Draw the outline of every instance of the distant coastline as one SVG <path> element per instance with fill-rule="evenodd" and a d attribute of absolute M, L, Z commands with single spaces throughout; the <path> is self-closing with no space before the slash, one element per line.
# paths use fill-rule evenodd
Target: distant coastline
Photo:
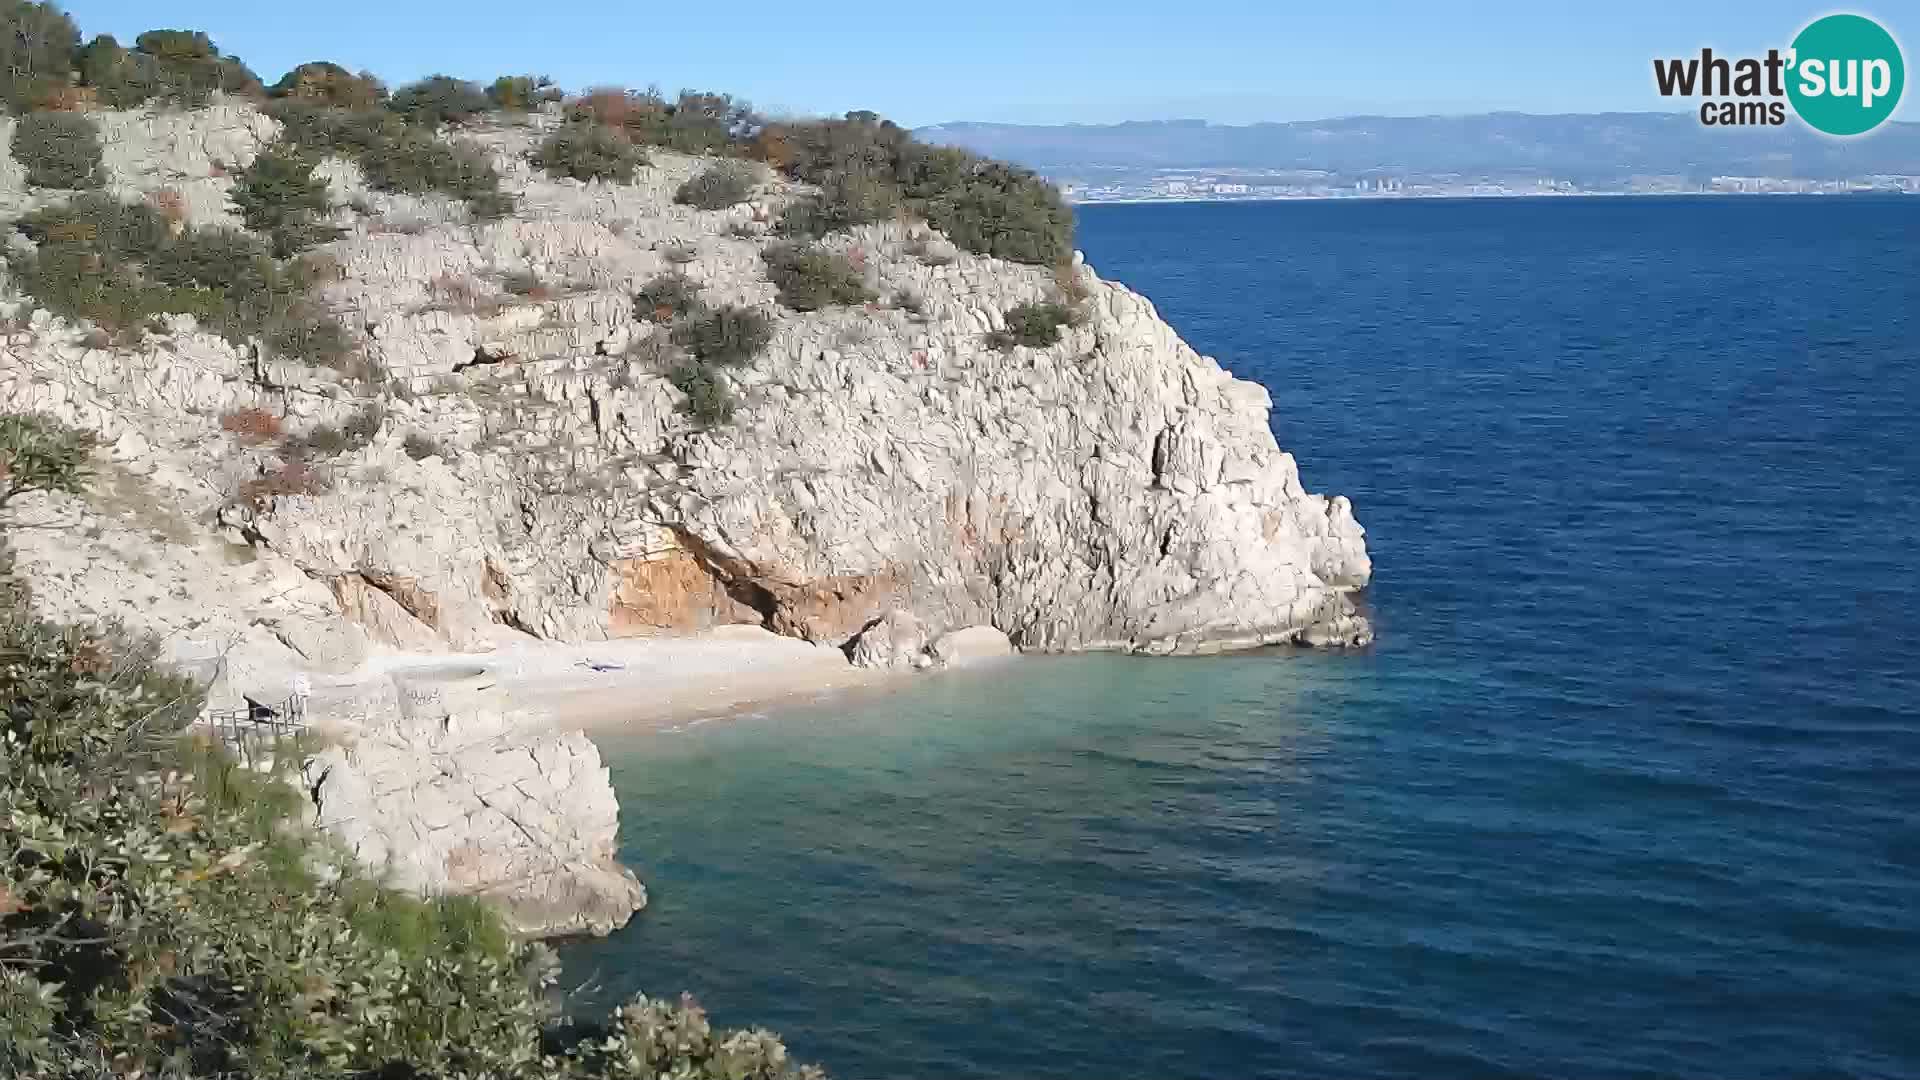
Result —
<path fill-rule="evenodd" d="M 1201 196 L 1125 197 L 1083 199 L 1067 197 L 1072 206 L 1177 204 L 1222 204 L 1361 201 L 1377 202 L 1522 199 L 1700 198 L 1705 199 L 1769 197 L 1809 198 L 1885 198 L 1909 196 L 1919 193 L 1894 189 L 1848 191 L 1636 191 L 1614 192 L 1585 191 L 1567 192 L 1458 192 L 1439 194 L 1375 193 L 1280 195 L 1262 196 Z"/>

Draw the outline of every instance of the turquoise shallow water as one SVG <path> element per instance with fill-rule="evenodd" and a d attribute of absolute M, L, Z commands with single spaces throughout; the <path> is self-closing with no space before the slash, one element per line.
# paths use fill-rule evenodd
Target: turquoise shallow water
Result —
<path fill-rule="evenodd" d="M 1261 653 L 1202 659 L 1044 658 L 648 739 L 603 740 L 624 807 L 622 848 L 655 897 L 628 931 L 564 951 L 585 1002 L 691 989 L 726 1023 L 764 1023 L 842 1077 L 1920 1077 L 1920 1055 L 1920 529 L 1919 200 L 1615 200 L 1098 208 L 1083 215 L 1083 244 L 1103 273 L 1141 287 L 1197 346 L 1274 390 L 1276 430 L 1314 489 L 1349 493 L 1371 535 L 1380 644 L 1361 654 Z"/>

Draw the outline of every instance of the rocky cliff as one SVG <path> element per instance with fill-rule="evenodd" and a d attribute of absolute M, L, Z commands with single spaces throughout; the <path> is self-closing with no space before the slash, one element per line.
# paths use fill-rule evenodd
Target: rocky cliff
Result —
<path fill-rule="evenodd" d="M 324 163 L 341 228 L 324 302 L 361 336 L 378 381 L 267 361 L 174 315 L 125 348 L 12 296 L 0 385 L 4 408 L 48 412 L 101 433 L 110 449 L 104 485 L 90 501 L 49 501 L 39 512 L 71 528 L 23 531 L 17 545 L 40 604 L 59 617 L 114 618 L 163 637 L 173 658 L 219 672 L 218 695 L 272 700 L 286 671 L 353 672 L 374 652 L 473 652 L 528 638 L 580 641 L 750 622 L 886 664 L 922 664 L 942 654 L 920 646 L 960 627 L 994 626 L 1022 649 L 1188 652 L 1265 643 L 1355 644 L 1370 636 L 1349 598 L 1371 570 L 1348 500 L 1308 493 L 1268 425 L 1269 394 L 1190 349 L 1142 297 L 1078 264 L 1066 275 L 960 252 L 925 225 L 900 220 L 830 235 L 823 245 L 848 257 L 879 302 L 803 313 L 779 307 L 762 261 L 771 219 L 804 189 L 766 174 L 749 202 L 716 212 L 675 205 L 672 192 L 707 163 L 659 150 L 631 185 L 555 180 L 525 160 L 549 120 L 538 116 L 476 130 L 519 207 L 510 219 L 473 222 L 460 202 L 371 191 L 350 161 Z M 401 875 L 417 885 L 487 891 L 527 872 L 511 825 L 476 821 L 477 787 L 462 788 L 460 815 L 420 806 L 446 794 L 404 768 L 342 753 L 315 773 L 321 816 L 373 860 L 412 845 L 431 854 Z M 276 135 L 276 122 L 243 104 L 188 112 L 99 114 L 113 194 L 150 200 L 169 190 L 189 223 L 231 222 L 226 179 Z M 634 314 L 633 293 L 667 270 L 697 281 L 707 303 L 748 305 L 775 318 L 771 345 L 731 375 L 741 404 L 731 420 L 707 428 L 689 418 L 659 359 L 655 325 Z M 221 418 L 258 408 L 291 433 L 342 422 L 377 407 L 372 438 L 322 462 L 311 484 L 247 487 L 283 468 L 274 447 Z M 606 780 L 590 745 L 569 745 L 530 770 L 591 803 L 565 857 L 589 879 L 611 854 L 612 822 L 595 801 Z M 1085 297 L 1058 345 L 1001 350 L 986 341 L 1010 308 L 1065 289 Z M 423 728 L 397 702 L 357 723 L 366 739 L 446 764 L 471 747 L 444 739 L 460 709 Z M 325 805 L 331 791 L 407 793 L 383 804 L 433 840 L 400 842 L 393 827 L 345 824 Z M 13 215 L 66 195 L 25 189 L 18 167 L 0 157 L 0 212 Z M 490 746 L 533 737 L 474 708 Z M 625 883 L 580 886 L 634 901 Z"/>

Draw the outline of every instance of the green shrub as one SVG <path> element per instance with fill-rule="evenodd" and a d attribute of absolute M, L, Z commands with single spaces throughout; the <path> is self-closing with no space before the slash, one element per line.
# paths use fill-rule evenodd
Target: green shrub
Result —
<path fill-rule="evenodd" d="M 0 608 L 0 852 L 0 1066 L 0 1075 L 202 1077 L 472 1077 L 633 1080 L 671 1076 L 697 1080 L 817 1080 L 819 1072 L 790 1064 L 784 1047 L 769 1033 L 716 1030 L 696 1007 L 636 998 L 584 1038 L 564 1036 L 533 948 L 514 940 L 493 911 L 471 898 L 417 898 L 382 888 L 300 822 L 306 798 L 288 779 L 311 749 L 294 740 L 273 746 L 271 773 L 243 767 L 221 745 L 187 732 L 202 702 L 193 685 L 158 668 L 155 645 L 100 628 L 47 624 L 12 604 Z M 306 490 L 304 468 L 290 464 L 275 484 Z"/>
<path fill-rule="evenodd" d="M 666 323 L 697 312 L 702 306 L 699 297 L 700 285 L 680 273 L 670 273 L 653 278 L 634 295 L 634 313 L 637 318 L 658 323 Z"/>
<path fill-rule="evenodd" d="M 965 250 L 1026 263 L 1051 266 L 1072 257 L 1073 216 L 1056 189 L 1032 172 L 957 149 L 924 145 L 900 128 L 869 113 L 850 113 L 845 120 L 770 126 L 757 139 L 764 157 L 797 179 L 822 187 L 816 206 L 792 211 L 783 224 L 790 235 L 812 235 L 886 217 L 894 206 L 924 218 Z"/>
<path fill-rule="evenodd" d="M 357 347 L 346 327 L 334 318 L 303 299 L 264 322 L 262 338 L 269 354 L 276 357 L 295 360 L 311 365 L 349 372 L 354 371 Z"/>
<path fill-rule="evenodd" d="M 288 436 L 283 442 L 283 449 L 290 455 L 297 458 L 318 458 L 331 457 L 360 450 L 371 444 L 385 420 L 384 411 L 375 405 L 369 405 L 354 413 L 341 426 L 316 425 L 301 436 Z"/>
<path fill-rule="evenodd" d="M 65 203 L 46 206 L 15 221 L 16 229 L 40 245 L 84 245 L 110 260 L 146 260 L 171 240 L 171 229 L 164 216 L 146 203 L 121 201 L 107 194 L 91 193 L 76 196 Z"/>
<path fill-rule="evenodd" d="M 126 49 L 111 35 L 98 35 L 77 51 L 74 60 L 81 85 L 90 88 L 97 104 L 114 109 L 133 109 L 156 96 L 160 92 L 161 76 L 155 59 L 146 53 Z"/>
<path fill-rule="evenodd" d="M 624 135 L 616 129 L 591 122 L 569 122 L 550 134 L 528 158 L 534 165 L 556 176 L 564 176 L 583 181 L 603 180 L 618 183 L 631 183 L 637 168 L 648 164 L 644 154 Z"/>
<path fill-rule="evenodd" d="M 520 75 L 498 77 L 486 90 L 486 97 L 500 110 L 514 112 L 528 112 L 539 108 L 547 103 L 560 101 L 562 93 L 547 76 Z"/>
<path fill-rule="evenodd" d="M 498 175 L 490 160 L 482 153 L 471 148 L 452 145 L 426 132 L 407 132 L 398 138 L 381 143 L 360 155 L 360 163 L 368 184 L 377 190 L 418 194 L 436 192 L 463 199 L 498 191 Z"/>
<path fill-rule="evenodd" d="M 283 125 L 282 141 L 298 152 L 315 156 L 336 155 L 355 158 L 400 137 L 405 131 L 404 122 L 394 114 L 379 110 L 341 108 L 302 98 L 289 97 L 269 102 L 265 111 Z"/>
<path fill-rule="evenodd" d="M 336 239 L 339 231 L 319 219 L 332 209 L 327 182 L 313 176 L 314 159 L 277 145 L 258 154 L 248 168 L 237 177 L 229 198 L 249 229 L 267 234 L 272 239 L 275 255 L 285 258 L 303 249 Z"/>
<path fill-rule="evenodd" d="M 75 189 L 97 188 L 103 185 L 105 175 L 97 126 L 91 118 L 77 113 L 55 112 L 33 112 L 21 118 L 15 127 L 11 148 L 12 157 L 26 167 L 28 184 L 37 187 Z"/>
<path fill-rule="evenodd" d="M 388 96 L 385 86 L 371 73 L 354 74 L 337 64 L 325 60 L 299 64 L 268 89 L 271 96 L 354 110 L 371 110 L 382 107 Z"/>
<path fill-rule="evenodd" d="M 72 20 L 54 4 L 21 0 L 0 0 L 0 96 L 9 110 L 19 115 L 44 105 L 51 95 L 67 84 L 80 34 Z"/>
<path fill-rule="evenodd" d="M 79 494 L 92 474 L 89 459 L 97 441 L 90 433 L 75 429 L 51 417 L 38 414 L 0 413 L 0 511 L 19 495 L 35 492 Z"/>
<path fill-rule="evenodd" d="M 876 298 L 865 286 L 863 276 L 844 255 L 828 252 L 814 246 L 784 243 L 769 246 L 763 253 L 768 279 L 776 285 L 781 303 L 797 311 L 814 311 L 828 306 L 861 304 Z"/>
<path fill-rule="evenodd" d="M 668 374 L 669 383 L 686 395 L 687 399 L 683 406 L 684 410 L 703 426 L 710 427 L 721 425 L 731 420 L 736 408 L 734 396 L 717 368 L 710 364 L 692 361 L 677 365 Z"/>
<path fill-rule="evenodd" d="M 759 122 L 746 102 L 721 94 L 685 90 L 671 103 L 655 91 L 636 92 L 606 88 L 588 93 L 570 105 L 569 117 L 617 127 L 636 143 L 659 146 L 687 154 L 742 153 Z"/>
<path fill-rule="evenodd" d="M 1004 314 L 1005 329 L 993 331 L 989 336 L 990 344 L 1004 351 L 1020 346 L 1043 348 L 1055 344 L 1060 340 L 1062 327 L 1078 323 L 1078 318 L 1072 309 L 1057 303 L 1022 303 Z"/>
<path fill-rule="evenodd" d="M 413 460 L 422 460 L 428 457 L 438 456 L 450 461 L 454 455 L 441 443 L 432 437 L 417 432 L 408 434 L 403 441 L 403 450 Z"/>
<path fill-rule="evenodd" d="M 270 102 L 266 110 L 283 125 L 282 140 L 292 152 L 304 156 L 337 155 L 356 159 L 368 184 L 378 190 L 419 194 L 435 192 L 465 201 L 473 218 L 486 220 L 512 213 L 512 198 L 500 190 L 498 172 L 484 152 L 473 147 L 452 145 L 419 128 L 409 126 L 395 112 L 347 110 L 290 97 Z"/>
<path fill-rule="evenodd" d="M 99 35 L 74 54 L 81 85 L 90 88 L 98 103 L 114 108 L 132 108 L 155 98 L 188 107 L 207 105 L 215 92 L 252 95 L 262 91 L 258 80 L 242 61 L 222 55 L 204 32 L 176 30 L 155 30 L 139 35 L 132 50 L 126 49 L 111 35 Z"/>
<path fill-rule="evenodd" d="M 46 207 L 15 222 L 16 228 L 39 243 L 36 251 L 13 250 L 6 256 L 21 288 L 48 310 L 122 334 L 134 334 L 162 313 L 192 314 L 206 327 L 240 345 L 258 337 L 273 355 L 347 370 L 354 344 L 340 323 L 316 307 L 307 295 L 317 281 L 313 266 L 302 260 L 276 264 L 267 245 L 250 234 L 226 228 L 186 229 L 171 235 L 165 218 L 145 204 L 124 204 L 104 195 L 82 195 L 61 206 Z"/>
<path fill-rule="evenodd" d="M 719 210 L 729 208 L 749 198 L 755 185 L 755 175 L 752 167 L 743 162 L 725 161 L 714 165 L 680 185 L 675 194 L 675 202 L 704 210 Z"/>
<path fill-rule="evenodd" d="M 145 276 L 152 282 L 176 288 L 195 288 L 219 290 L 237 296 L 250 296 L 265 292 L 278 282 L 279 275 L 267 243 L 244 231 L 216 226 L 186 230 L 153 254 L 145 264 Z"/>
<path fill-rule="evenodd" d="M 513 195 L 495 188 L 488 190 L 482 190 L 466 197 L 467 208 L 472 218 L 477 221 L 488 221 L 501 219 L 512 215 L 516 205 Z"/>
<path fill-rule="evenodd" d="M 387 107 L 410 123 L 432 127 L 444 124 L 457 125 L 468 123 L 480 115 L 497 109 L 495 103 L 474 83 L 444 75 L 433 75 L 421 81 L 407 85 L 392 94 Z"/>
<path fill-rule="evenodd" d="M 543 297 L 550 291 L 536 272 L 529 270 L 508 272 L 502 279 L 502 288 L 507 294 L 524 297 Z"/>
<path fill-rule="evenodd" d="M 154 96 L 189 107 L 197 107 L 207 104 L 215 92 L 257 95 L 263 90 L 258 79 L 238 58 L 222 55 L 205 32 L 163 29 L 140 34 L 136 39 L 134 52 L 150 58 L 150 69 L 155 79 Z"/>
<path fill-rule="evenodd" d="M 672 328 L 671 342 L 696 360 L 710 365 L 727 366 L 743 366 L 749 362 L 772 341 L 772 322 L 763 312 L 731 304 L 710 310 L 701 309 L 680 320 Z"/>

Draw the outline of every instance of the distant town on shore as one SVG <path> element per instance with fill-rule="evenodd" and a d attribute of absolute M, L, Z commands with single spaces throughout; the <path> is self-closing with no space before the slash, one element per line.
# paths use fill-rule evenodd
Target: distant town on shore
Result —
<path fill-rule="evenodd" d="M 1517 112 L 1445 117 L 1354 117 L 1288 123 L 1221 125 L 1198 120 L 1050 126 L 956 123 L 919 129 L 919 136 L 1022 163 L 1055 181 L 1075 203 L 1506 196 L 1743 194 L 1783 195 L 1920 194 L 1920 123 L 1893 123 L 1865 138 L 1837 140 L 1799 126 L 1734 132 L 1704 127 L 1689 113 L 1627 113 L 1539 116 Z"/>

